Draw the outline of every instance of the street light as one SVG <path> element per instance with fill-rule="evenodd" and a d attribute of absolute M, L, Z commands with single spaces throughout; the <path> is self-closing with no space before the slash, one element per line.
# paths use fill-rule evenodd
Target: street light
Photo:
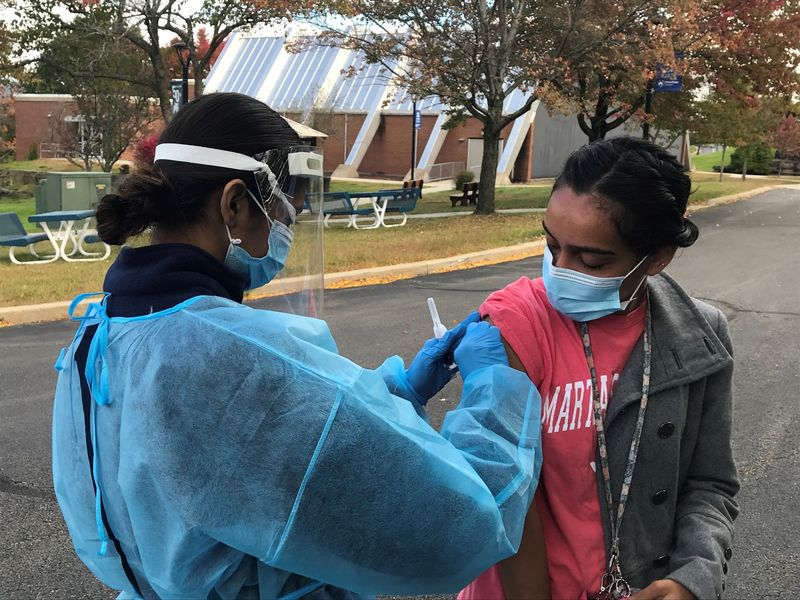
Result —
<path fill-rule="evenodd" d="M 412 95 L 412 122 L 411 145 L 411 163 L 410 176 L 412 181 L 414 181 L 417 149 L 417 95 Z"/>
<path fill-rule="evenodd" d="M 648 70 L 647 77 L 644 108 L 645 120 L 642 126 L 643 136 L 643 140 L 650 140 L 650 124 L 648 118 L 651 113 L 652 115 L 652 105 L 654 90 L 654 84 L 655 72 L 651 70 Z M 663 25 L 664 21 L 661 15 L 654 15 L 649 18 L 649 22 L 656 27 Z"/>
<path fill-rule="evenodd" d="M 188 89 L 189 47 L 183 42 L 178 41 L 172 45 L 175 50 L 182 68 L 182 88 L 180 102 L 180 106 L 187 104 L 189 94 Z"/>
<path fill-rule="evenodd" d="M 654 84 L 653 80 L 655 76 L 654 72 L 648 71 L 645 95 L 644 111 L 645 115 L 645 120 L 642 125 L 643 137 L 644 140 L 650 140 L 650 123 L 648 119 L 649 115 L 652 114 L 652 103 L 654 91 Z"/>

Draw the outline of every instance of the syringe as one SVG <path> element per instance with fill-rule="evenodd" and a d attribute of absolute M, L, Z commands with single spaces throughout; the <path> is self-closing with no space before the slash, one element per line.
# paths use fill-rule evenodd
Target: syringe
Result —
<path fill-rule="evenodd" d="M 429 297 L 427 301 L 430 314 L 433 324 L 434 337 L 438 339 L 442 338 L 447 332 L 447 328 L 441 322 L 435 302 L 433 298 Z M 454 373 L 458 368 L 457 364 L 454 361 L 449 368 L 451 373 Z"/>
<path fill-rule="evenodd" d="M 439 339 L 444 336 L 447 331 L 447 329 L 441 322 L 434 299 L 430 296 L 427 300 L 429 310 L 433 324 L 434 338 Z"/>

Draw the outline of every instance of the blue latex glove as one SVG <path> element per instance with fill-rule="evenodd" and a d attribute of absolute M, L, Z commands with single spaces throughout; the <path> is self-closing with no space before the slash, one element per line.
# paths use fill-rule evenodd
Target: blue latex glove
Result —
<path fill-rule="evenodd" d="M 480 369 L 498 364 L 509 366 L 508 359 L 499 329 L 486 321 L 471 323 L 467 328 L 466 332 L 454 353 L 455 359 L 464 380 L 472 373 Z"/>
<path fill-rule="evenodd" d="M 449 382 L 456 371 L 449 368 L 453 362 L 453 353 L 465 334 L 468 326 L 476 324 L 480 318 L 478 312 L 473 312 L 463 321 L 439 339 L 432 338 L 427 340 L 410 365 L 406 372 L 406 378 L 419 403 L 423 405 Z"/>

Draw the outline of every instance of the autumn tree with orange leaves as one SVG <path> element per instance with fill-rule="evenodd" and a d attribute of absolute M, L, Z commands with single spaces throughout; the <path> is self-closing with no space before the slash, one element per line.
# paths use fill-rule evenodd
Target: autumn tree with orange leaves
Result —
<path fill-rule="evenodd" d="M 780 160 L 778 164 L 778 177 L 782 174 L 783 159 L 797 159 L 800 155 L 800 123 L 794 114 L 788 114 L 780 119 L 778 124 L 771 133 L 769 141 L 780 155 Z"/>
<path fill-rule="evenodd" d="M 560 89 L 562 106 L 577 113 L 580 126 L 590 140 L 601 138 L 631 118 L 658 121 L 660 113 L 667 113 L 659 126 L 680 127 L 680 115 L 690 122 L 698 92 L 711 90 L 725 96 L 734 96 L 740 104 L 756 96 L 789 97 L 800 90 L 800 84 L 796 71 L 800 64 L 800 57 L 791 41 L 800 39 L 800 3 L 796 0 L 670 0 L 636 26 L 613 37 L 603 52 L 584 61 L 570 64 L 570 69 L 577 73 L 578 86 Z M 678 95 L 655 95 L 652 116 L 643 113 L 647 80 L 658 62 L 670 66 L 683 77 L 683 91 Z"/>
<path fill-rule="evenodd" d="M 587 2 L 583 0 L 504 0 L 492 2 L 484 0 L 332 0 L 318 3 L 314 23 L 327 29 L 319 42 L 362 50 L 368 62 L 383 64 L 387 77 L 418 97 L 437 96 L 444 103 L 452 121 L 472 116 L 482 123 L 484 146 L 481 168 L 477 214 L 493 213 L 500 136 L 504 128 L 529 110 L 537 99 L 557 100 L 569 88 L 577 83 L 576 74 L 569 65 L 586 63 L 605 52 L 610 41 L 623 34 L 635 35 L 640 23 L 661 3 L 654 0 L 618 0 L 614 2 Z M 527 99 L 519 106 L 507 109 L 508 98 L 517 90 L 527 91 Z"/>

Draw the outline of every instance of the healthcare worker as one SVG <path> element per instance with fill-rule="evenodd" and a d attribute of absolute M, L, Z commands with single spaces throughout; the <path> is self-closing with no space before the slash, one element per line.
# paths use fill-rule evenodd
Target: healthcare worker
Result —
<path fill-rule="evenodd" d="M 77 553 L 96 577 L 128 598 L 355 598 L 377 593 L 410 594 L 453 591 L 516 550 L 540 469 L 538 392 L 524 373 L 510 368 L 498 330 L 472 315 L 440 339 L 428 340 L 407 369 L 396 355 L 372 371 L 341 357 L 325 323 L 317 319 L 250 308 L 241 303 L 244 291 L 266 284 L 280 272 L 294 243 L 292 224 L 310 193 L 320 189 L 321 155 L 298 147 L 300 140 L 282 117 L 255 99 L 235 94 L 210 94 L 185 106 L 161 134 L 153 165 L 130 175 L 115 194 L 104 197 L 97 209 L 98 234 L 108 243 L 123 244 L 130 236 L 152 230 L 151 246 L 123 248 L 106 276 L 103 293 L 78 317 L 79 296 L 70 311 L 81 324 L 72 343 L 59 356 L 53 423 L 53 471 L 56 494 Z M 450 378 L 454 358 L 464 382 L 462 399 L 437 434 L 424 419 L 424 405 Z"/>

